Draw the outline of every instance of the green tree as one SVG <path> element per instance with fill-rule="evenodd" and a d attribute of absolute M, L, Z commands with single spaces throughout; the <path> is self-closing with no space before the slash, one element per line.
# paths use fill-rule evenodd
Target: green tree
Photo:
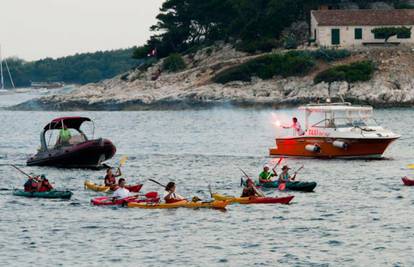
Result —
<path fill-rule="evenodd" d="M 410 37 L 411 35 L 411 28 L 405 27 L 382 27 L 378 28 L 375 28 L 372 30 L 371 31 L 374 35 L 380 37 L 378 38 L 383 38 L 385 43 L 387 43 L 390 38 L 397 35 Z"/>

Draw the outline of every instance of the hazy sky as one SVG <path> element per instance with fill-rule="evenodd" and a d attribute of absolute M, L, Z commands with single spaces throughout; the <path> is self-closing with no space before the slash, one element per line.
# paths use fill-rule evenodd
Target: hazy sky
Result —
<path fill-rule="evenodd" d="M 163 0 L 0 0 L 0 42 L 3 52 L 3 56 L 16 56 L 28 60 L 32 60 L 47 57 L 58 57 L 83 52 L 91 52 L 99 50 L 107 50 L 130 47 L 143 44 L 150 35 L 149 27 L 156 22 L 155 17 L 158 12 Z"/>

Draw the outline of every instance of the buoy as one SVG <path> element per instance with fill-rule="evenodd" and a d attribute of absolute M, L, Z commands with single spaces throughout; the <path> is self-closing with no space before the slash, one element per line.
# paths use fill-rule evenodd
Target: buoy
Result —
<path fill-rule="evenodd" d="M 309 144 L 305 146 L 305 148 L 306 150 L 311 152 L 318 153 L 320 152 L 320 148 L 319 146 L 315 144 L 316 145 L 311 145 Z"/>
<path fill-rule="evenodd" d="M 334 147 L 336 147 L 342 149 L 347 149 L 349 145 L 345 142 L 343 141 L 339 141 L 337 140 L 332 143 Z"/>

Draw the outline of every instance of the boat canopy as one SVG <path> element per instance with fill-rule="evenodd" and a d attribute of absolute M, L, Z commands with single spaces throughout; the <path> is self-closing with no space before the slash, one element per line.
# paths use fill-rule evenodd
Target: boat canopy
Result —
<path fill-rule="evenodd" d="M 86 117 L 61 117 L 53 120 L 48 124 L 44 127 L 44 131 L 58 129 L 62 129 L 62 124 L 66 125 L 66 128 L 79 130 L 79 129 L 83 122 L 87 121 L 91 121 L 91 119 Z"/>
<path fill-rule="evenodd" d="M 326 103 L 324 104 L 311 104 L 304 106 L 299 107 L 299 110 L 305 111 L 306 126 L 307 130 L 310 127 L 309 122 L 309 118 L 312 114 L 316 114 L 318 118 L 319 117 L 325 118 L 322 122 L 326 122 L 325 125 L 326 128 L 332 128 L 334 124 L 335 120 L 349 121 L 347 124 L 351 125 L 353 121 L 365 121 L 373 116 L 373 108 L 370 106 L 353 106 L 349 103 Z"/>

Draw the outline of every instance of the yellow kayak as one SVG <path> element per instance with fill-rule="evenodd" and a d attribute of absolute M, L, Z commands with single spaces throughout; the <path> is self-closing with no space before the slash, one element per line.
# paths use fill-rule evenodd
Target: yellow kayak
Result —
<path fill-rule="evenodd" d="M 212 196 L 215 200 L 222 201 L 227 201 L 231 203 L 250 204 L 289 204 L 289 203 L 294 197 L 295 196 L 277 197 L 240 197 L 228 196 L 215 193 L 213 193 Z"/>
<path fill-rule="evenodd" d="M 109 186 L 102 185 L 98 185 L 90 181 L 86 180 L 84 183 L 85 188 L 87 188 L 87 189 L 99 192 L 107 192 L 111 190 Z M 139 192 L 142 187 L 142 184 L 137 184 L 135 185 L 126 185 L 125 188 L 132 192 Z"/>
<path fill-rule="evenodd" d="M 190 202 L 186 200 L 182 200 L 184 201 L 180 201 L 173 203 L 143 203 L 129 202 L 128 205 L 129 208 L 133 208 L 154 209 L 159 209 L 180 208 L 180 207 L 187 208 L 205 208 L 224 209 L 230 203 L 227 201 L 222 201 L 200 202 Z"/>

